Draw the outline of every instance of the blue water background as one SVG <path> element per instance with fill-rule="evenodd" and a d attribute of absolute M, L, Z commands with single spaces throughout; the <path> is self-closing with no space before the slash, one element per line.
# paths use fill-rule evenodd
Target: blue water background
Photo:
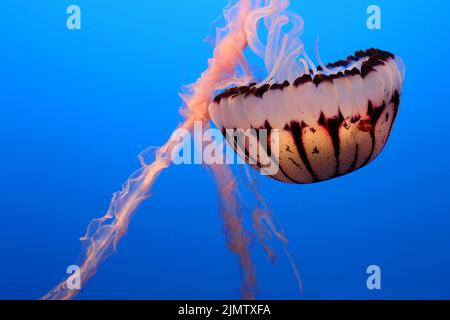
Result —
<path fill-rule="evenodd" d="M 196 80 L 205 67 L 213 49 L 202 40 L 212 31 L 212 23 L 227 2 L 223 0 L 160 1 L 148 0 L 116 1 L 96 0 L 46 1 L 1 0 L 0 12 L 0 298 L 38 298 L 64 277 L 66 267 L 76 262 L 80 249 L 79 239 L 92 218 L 103 215 L 114 192 L 138 166 L 136 155 L 148 146 L 163 144 L 179 121 L 180 87 Z M 372 31 L 366 28 L 366 9 L 373 1 L 300 1 L 294 0 L 291 8 L 304 16 L 306 28 L 303 38 L 311 53 L 316 36 L 320 36 L 322 59 L 332 61 L 345 57 L 356 50 L 374 46 L 402 55 L 408 68 L 399 116 L 386 149 L 374 163 L 351 175 L 321 184 L 300 186 L 282 184 L 263 177 L 259 179 L 263 193 L 282 224 L 290 240 L 290 249 L 298 264 L 304 287 L 303 295 L 299 294 L 287 259 L 280 251 L 278 264 L 271 265 L 256 244 L 252 247 L 259 280 L 259 298 L 290 299 L 410 299 L 450 298 L 450 128 L 449 81 L 450 29 L 448 1 L 376 0 L 382 11 L 382 30 Z M 237 258 L 226 249 L 216 193 L 211 176 L 201 166 L 179 166 L 164 172 L 154 189 L 154 197 L 139 208 L 116 254 L 108 260 L 78 297 L 84 299 L 147 299 L 240 298 Z M 366 287 L 366 267 L 374 263 L 382 268 L 382 291 L 369 291 Z M 74 32 L 66 28 L 66 7 L 71 4 L 80 5 L 82 12 L 82 29 Z"/>

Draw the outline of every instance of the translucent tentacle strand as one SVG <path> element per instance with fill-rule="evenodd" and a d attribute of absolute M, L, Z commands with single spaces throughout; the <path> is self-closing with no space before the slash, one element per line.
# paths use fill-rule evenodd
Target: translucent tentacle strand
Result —
<path fill-rule="evenodd" d="M 115 251 L 118 243 L 127 230 L 131 218 L 136 209 L 143 199 L 149 196 L 149 191 L 159 174 L 171 164 L 167 156 L 176 145 L 176 141 L 170 140 L 157 151 L 154 162 L 150 164 L 144 164 L 141 169 L 131 176 L 122 191 L 116 194 L 111 202 L 110 208 L 103 218 L 94 220 L 89 226 L 86 235 L 83 239 L 86 245 L 81 266 L 81 283 L 84 287 L 87 281 L 97 272 L 99 265 Z M 247 44 L 244 28 L 244 24 L 252 8 L 251 0 L 242 0 L 227 9 L 225 16 L 233 19 L 227 22 L 227 33 L 217 42 L 213 56 L 209 62 L 209 66 L 196 83 L 191 86 L 192 95 L 185 97 L 186 107 L 182 110 L 186 120 L 178 127 L 191 132 L 196 121 L 203 121 L 206 125 L 209 120 L 207 107 L 210 102 L 218 84 L 222 83 L 232 76 L 237 65 Z M 71 299 L 77 294 L 79 290 L 69 290 L 65 279 L 41 299 Z M 226 15 L 231 12 L 236 15 Z"/>

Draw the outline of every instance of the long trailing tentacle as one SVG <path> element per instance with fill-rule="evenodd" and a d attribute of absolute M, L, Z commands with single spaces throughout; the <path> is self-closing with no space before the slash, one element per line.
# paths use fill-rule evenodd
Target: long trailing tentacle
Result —
<path fill-rule="evenodd" d="M 276 262 L 277 257 L 275 251 L 272 247 L 269 242 L 273 237 L 282 243 L 284 252 L 289 262 L 297 283 L 300 292 L 303 292 L 303 286 L 298 268 L 289 249 L 289 241 L 284 231 L 259 189 L 259 185 L 254 172 L 250 170 L 247 165 L 239 174 L 241 184 L 252 194 L 256 201 L 255 205 L 252 211 L 253 228 L 256 234 L 258 240 L 272 263 Z"/>
<path fill-rule="evenodd" d="M 239 260 L 241 275 L 241 289 L 242 297 L 247 300 L 251 300 L 256 298 L 257 290 L 257 284 L 256 273 L 250 249 L 250 244 L 251 238 L 244 227 L 240 198 L 238 192 L 238 185 L 236 179 L 229 167 L 222 165 L 212 165 L 210 168 L 214 176 L 219 193 L 220 199 L 220 212 L 223 220 L 226 233 L 227 242 L 227 246 L 232 252 L 236 254 Z"/>
<path fill-rule="evenodd" d="M 83 240 L 86 245 L 80 269 L 82 287 L 96 273 L 100 264 L 114 252 L 120 240 L 126 232 L 132 216 L 139 205 L 148 195 L 151 188 L 160 173 L 171 164 L 169 156 L 178 143 L 171 138 L 163 147 L 156 151 L 154 161 L 149 164 L 142 162 L 142 168 L 130 177 L 122 190 L 113 197 L 109 210 L 103 218 L 93 220 Z M 242 51 L 246 48 L 247 44 L 244 28 L 244 24 L 252 8 L 251 0 L 242 0 L 229 8 L 225 15 L 231 20 L 227 22 L 227 33 L 216 44 L 213 56 L 210 60 L 208 68 L 191 88 L 192 92 L 189 96 L 183 96 L 186 105 L 182 113 L 186 119 L 180 124 L 179 128 L 190 132 L 198 120 L 206 124 L 210 121 L 207 107 L 211 100 L 217 86 L 231 77 L 240 61 Z M 72 299 L 80 290 L 71 290 L 66 284 L 70 277 L 61 282 L 41 299 Z M 235 15 L 226 15 L 232 11 Z"/>

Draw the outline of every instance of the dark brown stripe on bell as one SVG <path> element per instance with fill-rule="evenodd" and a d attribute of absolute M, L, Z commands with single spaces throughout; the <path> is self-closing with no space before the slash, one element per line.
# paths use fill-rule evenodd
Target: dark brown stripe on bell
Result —
<path fill-rule="evenodd" d="M 294 82 L 294 86 L 297 87 L 303 84 L 310 82 L 312 82 L 312 78 L 310 74 L 305 74 L 295 80 Z"/>
<path fill-rule="evenodd" d="M 307 156 L 303 141 L 303 129 L 306 125 L 305 124 L 301 124 L 293 120 L 290 124 L 290 130 L 296 146 L 298 152 L 306 168 L 313 178 L 314 182 L 318 182 L 319 180 L 312 167 Z"/>
<path fill-rule="evenodd" d="M 287 81 L 285 81 L 281 84 L 276 83 L 271 86 L 270 89 L 271 90 L 282 90 L 290 85 L 289 81 L 285 80 Z"/>
<path fill-rule="evenodd" d="M 268 120 L 266 120 L 263 127 L 260 128 L 267 131 L 267 149 L 265 149 L 266 152 L 269 157 L 272 158 L 271 140 L 271 136 L 272 132 L 273 129 Z M 258 130 L 258 134 L 257 141 L 258 139 L 258 144 L 259 146 L 260 135 Z"/>
<path fill-rule="evenodd" d="M 390 102 L 393 103 L 394 103 L 395 107 L 397 107 L 398 108 L 400 104 L 400 94 L 397 89 L 396 91 L 395 89 L 395 91 L 392 97 Z"/>
<path fill-rule="evenodd" d="M 367 114 L 370 118 L 370 134 L 372 142 L 372 146 L 371 151 L 368 157 L 364 163 L 363 162 L 363 166 L 367 165 L 372 157 L 375 150 L 376 142 L 376 133 L 375 131 L 376 125 L 379 119 L 386 108 L 386 104 L 384 101 L 381 107 L 374 107 L 372 102 L 369 99 L 368 106 L 368 112 Z"/>
<path fill-rule="evenodd" d="M 363 78 L 367 77 L 367 75 L 376 70 L 373 67 L 367 63 L 363 63 L 362 67 L 361 68 L 361 77 Z"/>
<path fill-rule="evenodd" d="M 393 117 L 389 131 L 389 136 L 391 132 L 394 124 L 396 120 L 398 114 L 400 103 L 400 94 L 398 90 L 396 90 L 393 95 L 390 102 L 394 104 L 394 112 Z"/>
<path fill-rule="evenodd" d="M 352 61 L 346 60 L 339 60 L 339 61 L 332 63 L 327 64 L 327 67 L 330 68 L 339 68 L 344 67 L 344 68 L 348 67 L 351 62 Z"/>
<path fill-rule="evenodd" d="M 233 148 L 236 154 L 239 154 L 238 150 L 242 150 L 241 146 L 239 146 L 238 136 L 236 135 L 234 135 Z M 245 160 L 248 164 L 250 161 L 250 155 L 249 151 L 246 147 L 244 141 L 244 150 Z M 226 138 L 229 142 L 228 137 L 226 137 Z M 236 132 L 236 129 L 234 129 L 234 132 Z M 253 159 L 252 160 L 253 162 Z"/>
<path fill-rule="evenodd" d="M 261 87 L 257 89 L 256 90 L 254 93 L 255 96 L 261 98 L 262 98 L 265 93 L 269 90 L 270 86 L 269 84 L 266 84 Z"/>
<path fill-rule="evenodd" d="M 345 77 L 345 74 L 341 71 L 337 72 L 339 73 L 333 74 L 329 76 L 331 80 L 333 80 L 343 78 Z"/>
<path fill-rule="evenodd" d="M 286 179 L 293 183 L 298 184 L 301 182 L 291 178 L 288 173 L 284 170 L 279 162 L 279 159 L 275 159 L 273 156 L 272 151 L 271 137 L 273 128 L 272 127 L 268 120 L 266 120 L 263 127 L 260 128 L 263 130 L 267 130 L 267 142 L 266 149 L 260 142 L 260 133 L 258 129 L 258 133 L 257 139 L 258 143 L 258 148 L 262 145 L 264 150 L 270 158 L 272 162 L 276 163 L 280 171 L 284 176 Z M 261 164 L 257 167 L 261 168 Z"/>
<path fill-rule="evenodd" d="M 332 82 L 332 80 L 329 76 L 322 74 L 318 74 L 313 78 L 313 82 L 316 86 L 317 87 L 323 82 Z"/>
<path fill-rule="evenodd" d="M 353 161 L 351 166 L 347 172 L 343 175 L 348 174 L 356 170 L 357 169 L 356 166 L 358 161 L 359 153 L 359 145 L 360 144 L 356 143 L 355 153 Z"/>
<path fill-rule="evenodd" d="M 357 68 L 355 67 L 350 70 L 345 70 L 344 73 L 346 76 L 351 76 L 360 75 L 361 73 L 361 71 Z"/>
<path fill-rule="evenodd" d="M 338 176 L 339 172 L 340 162 L 340 144 L 339 129 L 344 120 L 344 118 L 339 110 L 338 116 L 330 118 L 326 118 L 322 111 L 318 123 L 320 125 L 326 130 L 332 141 L 334 151 L 336 160 L 336 169 L 335 176 Z"/>

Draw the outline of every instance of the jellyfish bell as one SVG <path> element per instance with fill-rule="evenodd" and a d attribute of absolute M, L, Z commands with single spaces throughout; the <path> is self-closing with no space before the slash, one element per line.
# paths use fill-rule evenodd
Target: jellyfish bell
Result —
<path fill-rule="evenodd" d="M 365 51 L 359 51 L 346 59 L 326 65 L 321 64 L 316 70 L 305 70 L 304 74 L 294 79 L 282 81 L 264 81 L 259 84 L 230 88 L 215 97 L 209 108 L 210 116 L 215 125 L 224 132 L 228 129 L 249 129 L 277 131 L 279 152 L 272 152 L 270 143 L 264 148 L 259 148 L 259 153 L 277 154 L 278 173 L 269 176 L 284 182 L 302 184 L 324 181 L 350 173 L 370 163 L 380 154 L 388 139 L 398 112 L 405 70 L 402 60 L 389 52 L 371 48 Z M 264 169 L 257 163 L 252 166 L 263 173 Z M 247 150 L 236 150 L 239 155 L 247 154 Z"/>

